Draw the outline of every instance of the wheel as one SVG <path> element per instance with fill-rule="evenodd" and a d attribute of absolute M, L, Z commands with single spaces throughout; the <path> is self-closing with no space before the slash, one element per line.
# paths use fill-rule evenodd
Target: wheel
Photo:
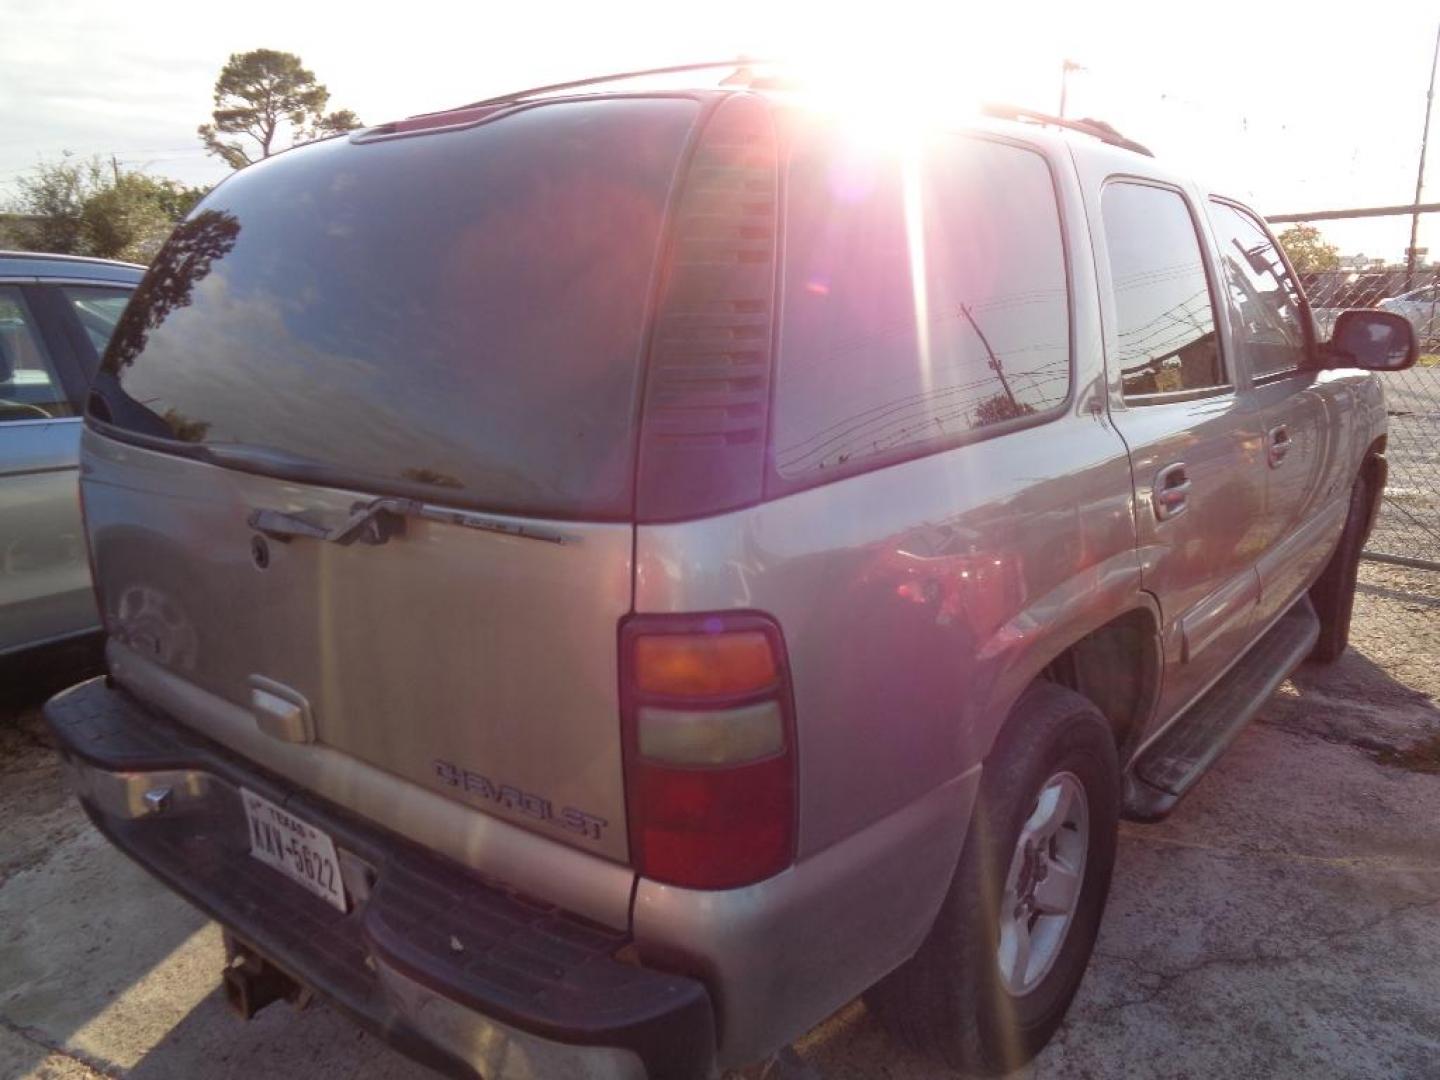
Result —
<path fill-rule="evenodd" d="M 1366 530 L 1371 508 L 1369 485 L 1362 475 L 1352 487 L 1347 518 L 1336 548 L 1322 573 L 1310 589 L 1310 597 L 1319 618 L 1321 628 L 1319 638 L 1308 659 L 1321 663 L 1332 663 L 1347 649 L 1360 556 L 1366 538 Z"/>
<path fill-rule="evenodd" d="M 867 1000 L 897 1039 L 964 1072 L 989 1075 L 1012 1070 L 1034 1056 L 1058 1027 L 1086 969 L 1107 896 L 1115 854 L 1120 803 L 1120 776 L 1114 737 L 1108 722 L 1086 698 L 1051 683 L 1037 683 L 1020 698 L 985 765 L 975 808 L 957 871 L 932 929 L 915 956 L 869 992 Z"/>

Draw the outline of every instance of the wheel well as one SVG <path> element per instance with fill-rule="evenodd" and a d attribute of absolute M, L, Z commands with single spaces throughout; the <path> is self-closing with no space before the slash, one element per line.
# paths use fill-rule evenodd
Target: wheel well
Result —
<path fill-rule="evenodd" d="M 1072 689 L 1092 702 L 1109 721 L 1119 750 L 1123 751 L 1134 743 L 1144 728 L 1155 702 L 1161 665 L 1158 629 L 1153 615 L 1148 610 L 1138 609 L 1120 616 L 1075 642 L 1049 664 L 1041 677 Z"/>
<path fill-rule="evenodd" d="M 1365 533 L 1367 539 L 1378 515 L 1388 470 L 1384 455 L 1388 437 L 1382 434 L 1368 447 L 1361 465 L 1361 474 L 1367 482 L 1370 504 Z"/>

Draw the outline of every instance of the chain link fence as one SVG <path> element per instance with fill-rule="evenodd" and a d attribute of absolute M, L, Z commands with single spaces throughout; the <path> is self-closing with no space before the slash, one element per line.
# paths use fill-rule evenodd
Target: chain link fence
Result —
<path fill-rule="evenodd" d="M 1328 338 L 1338 313 L 1349 308 L 1374 307 L 1402 314 L 1413 324 L 1422 355 L 1411 370 L 1381 375 L 1385 385 L 1389 423 L 1388 449 L 1389 477 L 1380 515 L 1366 553 L 1371 559 L 1440 572 L 1440 267 L 1397 267 L 1351 260 L 1347 267 L 1300 273 L 1321 341 Z M 1393 224 L 1408 226 L 1410 207 L 1391 207 L 1373 211 L 1327 211 L 1304 215 L 1276 215 L 1269 219 L 1279 233 L 1287 223 L 1315 223 L 1339 219 L 1350 221 L 1381 217 L 1402 218 Z"/>

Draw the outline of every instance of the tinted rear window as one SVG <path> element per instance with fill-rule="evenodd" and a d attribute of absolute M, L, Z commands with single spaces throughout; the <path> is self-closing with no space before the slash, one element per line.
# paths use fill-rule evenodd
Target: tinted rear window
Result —
<path fill-rule="evenodd" d="M 467 129 L 359 144 L 338 138 L 249 167 L 219 187 L 175 233 L 121 322 L 92 397 L 92 416 L 141 434 L 211 447 L 237 443 L 272 454 L 277 468 L 322 465 L 335 482 L 499 510 L 555 515 L 622 516 L 630 508 L 640 352 L 664 208 L 697 103 L 681 98 L 541 105 Z"/>

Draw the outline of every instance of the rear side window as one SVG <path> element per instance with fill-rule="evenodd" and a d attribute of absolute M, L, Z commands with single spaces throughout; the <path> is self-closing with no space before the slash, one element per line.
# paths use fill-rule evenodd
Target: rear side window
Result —
<path fill-rule="evenodd" d="M 1183 196 L 1173 189 L 1116 181 L 1106 186 L 1102 196 L 1102 214 L 1114 295 L 1118 363 L 1125 399 L 1143 399 L 1156 395 L 1213 390 L 1227 385 L 1218 345 L 1213 303 L 1194 219 Z"/>
<path fill-rule="evenodd" d="M 1046 412 L 1066 401 L 1069 393 L 1069 310 L 1064 252 L 1053 182 L 1044 159 L 1034 151 L 981 138 L 942 135 L 911 155 L 887 154 L 825 130 L 802 135 L 789 164 L 786 203 L 784 296 L 773 441 L 776 468 L 783 479 L 806 480 L 862 462 L 877 464 L 944 445 L 989 426 Z"/>
<path fill-rule="evenodd" d="M 128 289 L 80 286 L 62 287 L 62 292 L 70 303 L 84 331 L 98 355 L 103 353 L 118 321 L 131 295 Z"/>
<path fill-rule="evenodd" d="M 174 450 L 251 464 L 265 472 L 494 510 L 595 518 L 624 517 L 631 508 L 640 357 L 664 211 L 698 103 L 681 97 L 542 104 L 457 130 L 355 143 L 339 137 L 249 166 L 218 187 L 175 232 L 122 317 L 91 396 L 91 416 L 130 431 L 167 440 Z"/>
<path fill-rule="evenodd" d="M 1308 357 L 1305 308 L 1299 287 L 1290 274 L 1280 254 L 1258 221 L 1229 204 L 1211 201 L 1209 211 L 1219 249 L 1234 326 L 1234 339 L 1237 350 L 1245 359 L 1252 378 L 1259 379 L 1299 369 Z"/>

